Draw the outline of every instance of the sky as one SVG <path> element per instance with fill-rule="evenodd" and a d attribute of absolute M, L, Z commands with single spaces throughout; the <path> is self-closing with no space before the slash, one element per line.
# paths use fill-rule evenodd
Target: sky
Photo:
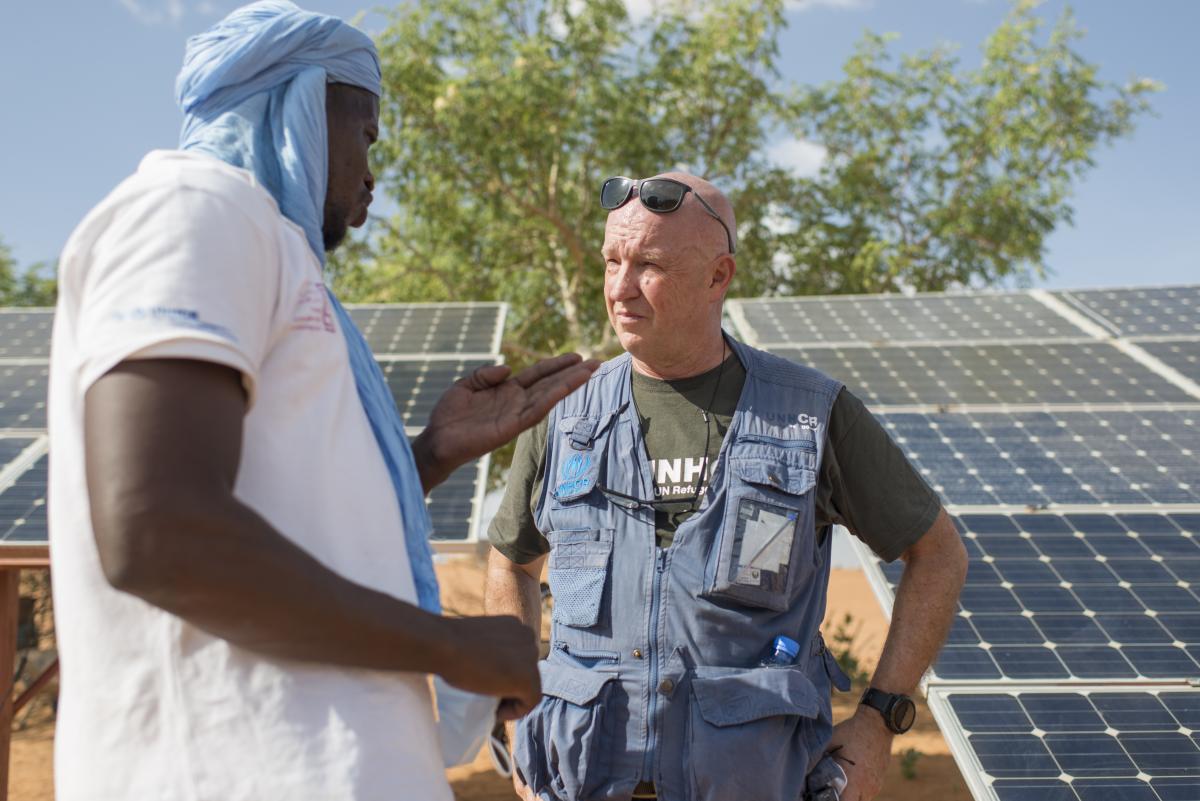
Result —
<path fill-rule="evenodd" d="M 241 3 L 231 0 L 0 0 L 0 236 L 22 266 L 55 259 L 78 220 L 135 168 L 146 151 L 175 146 L 181 118 L 172 95 L 187 36 L 204 29 Z M 1035 285 L 1053 288 L 1200 283 L 1200 136 L 1200 61 L 1193 39 L 1200 26 L 1200 2 L 1193 0 L 1076 0 L 1075 13 L 1088 34 L 1076 49 L 1100 67 L 1102 79 L 1123 82 L 1136 76 L 1157 79 L 1167 88 L 1153 99 L 1156 116 L 1141 118 L 1134 135 L 1096 152 L 1096 166 L 1076 188 L 1074 224 L 1050 236 L 1047 261 L 1053 274 Z M 814 83 L 837 79 L 844 61 L 865 30 L 898 33 L 900 53 L 955 42 L 966 65 L 978 63 L 980 42 L 1002 21 L 1008 7 L 1006 0 L 792 0 L 780 45 L 782 73 L 791 82 Z M 781 141 L 772 146 L 778 159 L 803 171 L 819 163 L 820 149 L 810 143 Z M 375 6 L 362 0 L 300 0 L 305 8 L 348 17 Z M 1038 12 L 1053 21 L 1064 10 L 1063 0 L 1047 0 Z M 380 28 L 381 17 L 368 13 L 361 24 L 369 31 Z M 635 17 L 653 0 L 627 0 Z"/>

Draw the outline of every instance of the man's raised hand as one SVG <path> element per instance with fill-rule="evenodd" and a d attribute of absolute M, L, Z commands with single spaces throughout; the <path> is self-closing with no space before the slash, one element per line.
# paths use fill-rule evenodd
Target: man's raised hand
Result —
<path fill-rule="evenodd" d="M 456 382 L 442 396 L 432 412 L 425 430 L 413 443 L 414 456 L 426 492 L 441 483 L 457 467 L 506 443 L 522 431 L 538 423 L 559 401 L 584 384 L 599 365 L 597 360 L 583 361 L 579 355 L 571 353 L 542 360 L 513 375 L 507 366 L 495 365 L 478 368 L 471 375 Z"/>

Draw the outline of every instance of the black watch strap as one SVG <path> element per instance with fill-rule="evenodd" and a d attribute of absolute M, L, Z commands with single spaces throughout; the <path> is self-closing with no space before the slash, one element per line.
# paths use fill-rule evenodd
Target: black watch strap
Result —
<path fill-rule="evenodd" d="M 871 707 L 879 711 L 883 718 L 888 729 L 895 734 L 902 734 L 910 730 L 915 720 L 915 704 L 908 695 L 888 693 L 878 689 L 869 687 L 863 694 L 860 703 Z"/>

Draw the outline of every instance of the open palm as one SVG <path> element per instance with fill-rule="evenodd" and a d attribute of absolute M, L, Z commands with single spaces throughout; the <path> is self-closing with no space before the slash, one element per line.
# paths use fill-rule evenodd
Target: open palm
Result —
<path fill-rule="evenodd" d="M 459 466 L 499 447 L 538 422 L 562 399 L 586 382 L 600 363 L 594 360 L 584 361 L 576 354 L 564 354 L 535 363 L 513 376 L 509 367 L 500 365 L 482 367 L 455 383 L 444 393 L 431 413 L 426 429 L 412 444 L 425 491 L 429 491 Z"/>

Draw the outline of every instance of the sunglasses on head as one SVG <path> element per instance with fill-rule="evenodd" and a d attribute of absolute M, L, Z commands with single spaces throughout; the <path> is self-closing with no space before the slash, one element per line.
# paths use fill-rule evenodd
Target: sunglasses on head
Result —
<path fill-rule="evenodd" d="M 676 211 L 682 204 L 685 196 L 690 190 L 702 206 L 705 212 L 719 222 L 725 231 L 727 238 L 728 251 L 731 255 L 735 253 L 735 247 L 731 231 L 719 214 L 697 193 L 688 185 L 670 178 L 654 178 L 637 180 L 621 176 L 608 178 L 601 188 L 601 207 L 610 211 L 619 208 L 627 202 L 632 194 L 636 193 L 643 206 L 653 212 L 666 214 Z"/>

